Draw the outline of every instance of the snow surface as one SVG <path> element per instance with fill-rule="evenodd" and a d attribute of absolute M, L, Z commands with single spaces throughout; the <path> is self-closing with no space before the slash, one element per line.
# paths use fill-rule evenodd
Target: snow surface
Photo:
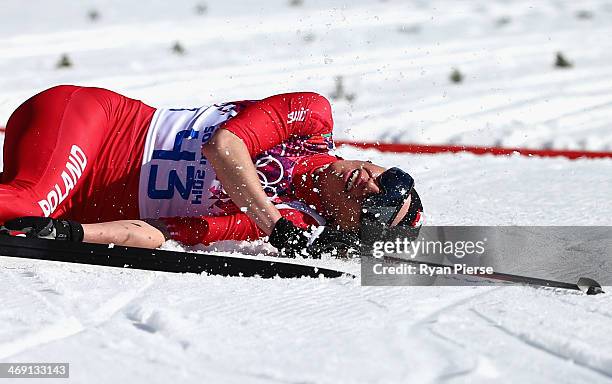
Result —
<path fill-rule="evenodd" d="M 608 0 L 474 1 L 306 1 L 293 7 L 288 0 L 208 2 L 205 14 L 196 14 L 197 1 L 32 1 L 3 0 L 0 31 L 0 126 L 25 98 L 55 84 L 70 83 L 111 88 L 155 106 L 190 106 L 235 99 L 254 99 L 281 92 L 312 89 L 332 98 L 336 89 L 335 76 L 342 76 L 345 96 L 332 101 L 338 138 L 406 142 L 525 146 L 535 148 L 612 150 L 612 38 L 612 2 Z M 505 382 L 612 382 L 612 302 L 609 295 L 590 297 L 557 290 L 513 287 L 361 287 L 357 279 L 264 279 L 171 274 L 0 258 L 0 362 L 68 361 L 73 382 L 223 382 L 344 383 L 443 382 L 464 383 Z M 395 155 L 343 147 L 339 153 L 348 158 L 367 158 L 386 166 L 399 165 L 413 173 L 431 225 L 612 225 L 612 161 L 454 155 Z M 271 248 L 258 242 L 251 244 L 221 243 L 221 251 L 269 252 Z M 353 261 L 323 260 L 320 265 L 354 271 L 359 269 Z M 555 52 L 562 51 L 575 67 L 571 69 L 554 69 Z M 75 65 L 67 70 L 54 68 L 62 53 L 68 54 Z M 465 75 L 463 84 L 451 84 L 448 76 L 455 67 Z M 186 55 L 172 54 L 171 47 L 178 40 L 185 47 Z M 93 23 L 86 15 L 95 8 L 101 17 Z M 183 249 L 180 245 L 168 242 L 164 248 Z"/>

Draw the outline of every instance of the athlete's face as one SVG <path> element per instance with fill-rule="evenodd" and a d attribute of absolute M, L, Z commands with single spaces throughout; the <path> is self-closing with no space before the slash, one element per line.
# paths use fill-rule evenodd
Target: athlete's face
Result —
<path fill-rule="evenodd" d="M 340 160 L 329 165 L 318 172 L 318 187 L 323 207 L 327 211 L 323 212 L 327 218 L 332 220 L 333 224 L 339 225 L 342 229 L 354 231 L 358 229 L 362 204 L 366 197 L 379 193 L 380 189 L 375 179 L 387 169 L 369 162 L 354 160 Z"/>

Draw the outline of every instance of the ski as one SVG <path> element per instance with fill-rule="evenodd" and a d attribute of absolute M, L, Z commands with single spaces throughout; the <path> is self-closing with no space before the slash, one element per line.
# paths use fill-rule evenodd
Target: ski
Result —
<path fill-rule="evenodd" d="M 24 238 L 2 235 L 0 239 L 0 256 L 64 262 L 112 267 L 180 273 L 206 273 L 212 275 L 249 277 L 256 276 L 267 278 L 279 277 L 284 278 L 313 277 L 322 277 L 334 278 L 346 275 L 353 276 L 346 272 L 286 261 L 275 261 L 244 257 L 182 252 L 119 246 L 114 246 L 86 243 L 76 243 L 53 240 Z M 575 283 L 565 282 L 499 272 L 494 272 L 490 274 L 477 274 L 459 273 L 462 275 L 531 286 L 556 288 L 581 291 L 589 295 L 604 293 L 600 284 L 592 279 L 583 276 Z M 387 256 L 383 260 L 396 263 L 424 264 L 433 267 L 450 267 L 447 265 L 412 259 L 405 259 Z"/>
<path fill-rule="evenodd" d="M 206 273 L 212 275 L 249 277 L 256 276 L 267 278 L 282 277 L 280 278 L 319 277 L 335 278 L 348 274 L 341 271 L 290 262 L 265 260 L 245 257 L 171 251 L 120 246 L 114 246 L 86 243 L 76 243 L 63 241 L 17 237 L 6 235 L 0 235 L 0 256 L 64 262 L 124 268 L 181 273 Z"/>
<path fill-rule="evenodd" d="M 593 295 L 605 293 L 598 282 L 588 277 L 580 277 L 576 283 L 570 283 L 521 275 L 517 275 L 499 272 L 494 272 L 490 274 L 479 274 L 459 273 L 460 275 L 469 276 L 473 276 L 485 279 L 495 280 L 537 287 L 546 287 L 580 291 L 588 295 Z M 442 264 L 412 259 L 404 259 L 395 257 L 385 256 L 383 260 L 393 262 L 400 263 L 423 264 L 432 267 L 449 267 L 451 266 Z"/>

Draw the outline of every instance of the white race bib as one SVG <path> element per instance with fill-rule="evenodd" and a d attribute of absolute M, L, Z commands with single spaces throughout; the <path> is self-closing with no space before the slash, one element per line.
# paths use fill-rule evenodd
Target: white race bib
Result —
<path fill-rule="evenodd" d="M 159 109 L 155 112 L 147 134 L 139 183 L 139 206 L 141 218 L 179 217 L 188 217 L 219 214 L 221 210 L 214 204 L 218 199 L 213 197 L 213 191 L 219 191 L 220 187 L 213 169 L 201 152 L 202 145 L 208 141 L 220 125 L 237 114 L 233 104 L 216 104 L 211 106 L 191 109 Z"/>

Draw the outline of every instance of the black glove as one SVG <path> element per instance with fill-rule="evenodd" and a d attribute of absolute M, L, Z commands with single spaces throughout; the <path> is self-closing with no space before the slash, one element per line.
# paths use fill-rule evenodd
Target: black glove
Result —
<path fill-rule="evenodd" d="M 320 258 L 323 253 L 330 253 L 335 256 L 342 256 L 347 254 L 353 250 L 357 250 L 359 243 L 358 237 L 353 234 L 337 230 L 327 227 L 319 227 L 312 233 L 297 227 L 290 221 L 284 218 L 277 220 L 268 242 L 278 249 L 282 256 L 289 257 L 295 257 L 300 256 L 316 258 Z"/>
<path fill-rule="evenodd" d="M 33 238 L 40 238 L 80 242 L 82 242 L 84 235 L 82 224 L 72 221 L 30 216 L 28 217 L 22 217 L 7 221 L 4 225 L 7 230 L 22 232 L 28 237 Z"/>

